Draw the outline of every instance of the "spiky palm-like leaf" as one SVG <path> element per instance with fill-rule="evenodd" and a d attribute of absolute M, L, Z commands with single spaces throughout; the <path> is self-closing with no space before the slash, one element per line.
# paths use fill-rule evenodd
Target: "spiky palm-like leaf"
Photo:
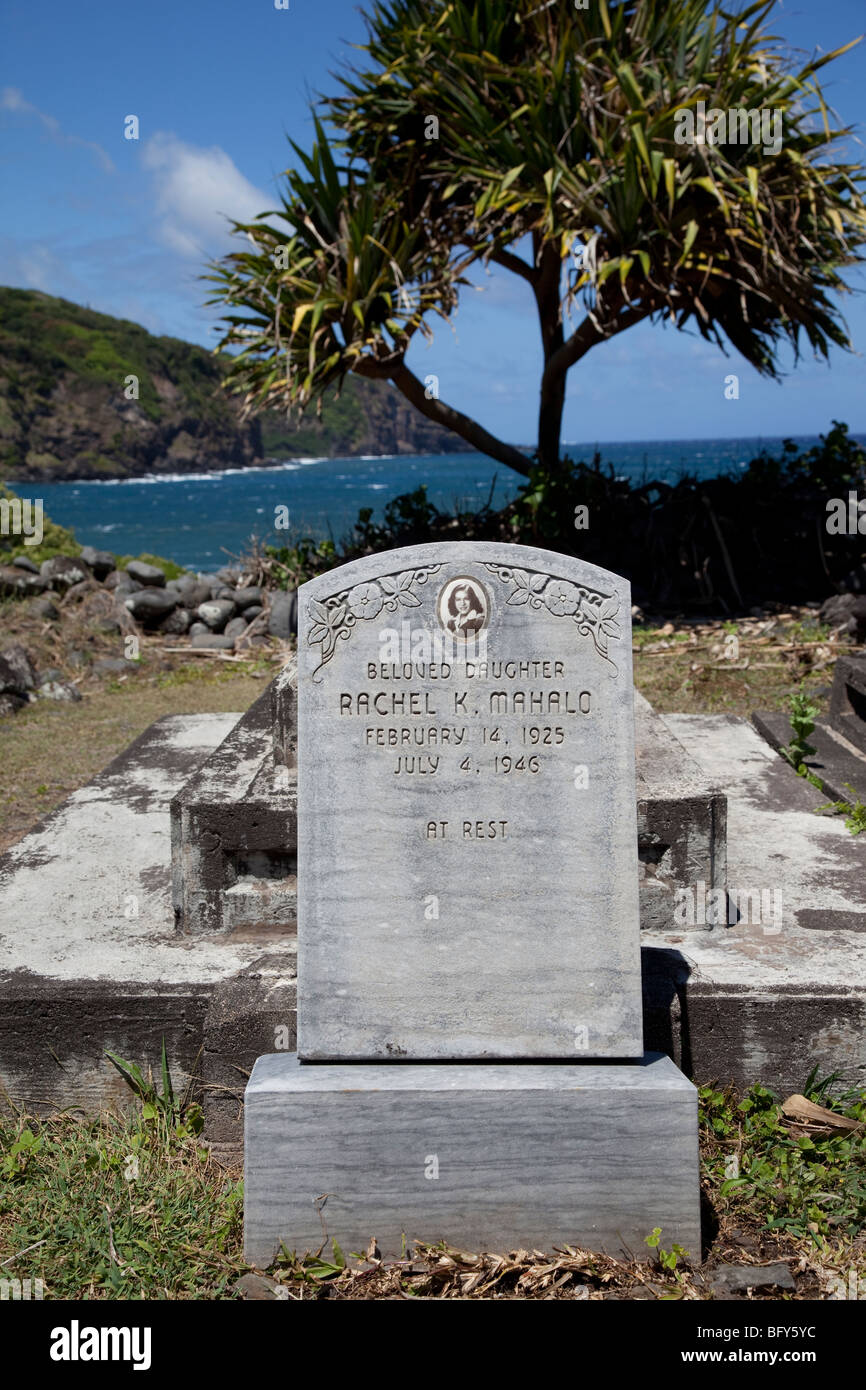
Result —
<path fill-rule="evenodd" d="M 565 2 L 379 0 L 368 19 L 368 67 L 342 77 L 342 93 L 324 104 L 341 137 L 332 150 L 320 124 L 311 158 L 296 150 L 307 177 L 290 170 L 281 216 L 291 233 L 279 233 L 262 221 L 243 227 L 255 249 L 229 257 L 215 272 L 223 301 L 253 316 L 229 318 L 224 345 L 242 344 L 233 377 L 253 404 L 281 401 L 301 408 L 349 370 L 390 377 L 424 412 L 479 444 L 478 426 L 426 397 L 405 364 L 405 352 L 431 312 L 449 317 L 471 262 L 492 260 L 526 279 L 536 300 L 544 350 L 538 457 L 552 467 L 557 461 L 566 372 L 593 347 L 642 319 L 665 317 L 726 349 L 730 345 L 764 375 L 779 375 L 779 350 L 786 341 L 798 354 L 803 339 L 820 356 L 849 343 L 833 296 L 846 289 L 843 272 L 859 260 L 866 236 L 863 168 L 837 160 L 833 145 L 850 132 L 832 121 L 816 76 L 834 53 L 793 69 L 780 43 L 763 29 L 774 0 L 758 0 L 734 16 L 701 0 L 596 0 L 584 11 Z M 708 109 L 779 112 L 782 145 L 769 153 L 762 142 L 678 143 L 679 114 L 703 101 Z M 480 446 L 525 472 L 526 463 L 487 435 Z M 528 236 L 533 250 L 528 260 L 514 250 Z M 284 269 L 273 261 L 282 247 Z"/>

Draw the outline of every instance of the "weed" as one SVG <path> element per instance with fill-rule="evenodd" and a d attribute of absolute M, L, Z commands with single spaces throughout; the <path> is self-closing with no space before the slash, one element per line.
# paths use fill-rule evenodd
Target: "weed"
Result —
<path fill-rule="evenodd" d="M 866 805 L 857 795 L 856 790 L 849 782 L 843 784 L 852 794 L 852 800 L 829 801 L 816 808 L 815 812 L 823 812 L 831 808 L 835 813 L 845 815 L 845 825 L 852 835 L 856 836 L 866 829 Z"/>
<path fill-rule="evenodd" d="M 42 1139 L 37 1137 L 30 1128 L 25 1128 L 20 1132 L 18 1137 L 10 1146 L 8 1150 L 3 1156 L 0 1172 L 5 1179 L 9 1180 L 22 1177 L 27 1170 L 29 1163 L 42 1146 Z"/>
<path fill-rule="evenodd" d="M 814 781 L 805 766 L 805 759 L 815 753 L 816 749 L 806 741 L 813 731 L 819 710 L 802 688 L 790 696 L 789 706 L 791 726 L 793 737 L 789 745 L 781 749 L 782 753 L 800 775 L 805 776 Z"/>
<path fill-rule="evenodd" d="M 809 1133 L 785 1120 L 775 1092 L 756 1084 L 739 1100 L 732 1091 L 705 1086 L 699 1089 L 699 1108 L 704 1154 L 704 1172 L 714 1186 L 719 1183 L 716 1203 L 721 1211 L 732 1210 L 741 1218 L 763 1219 L 766 1231 L 781 1231 L 819 1244 L 830 1236 L 855 1236 L 866 1222 L 866 1129 L 836 1133 Z M 837 1075 L 818 1080 L 814 1069 L 804 1086 L 803 1095 L 856 1121 L 866 1119 L 866 1090 L 846 1090 L 832 1100 L 829 1093 L 840 1084 Z M 729 1176 L 731 1157 L 736 1157 L 737 1174 Z"/>
<path fill-rule="evenodd" d="M 662 1232 L 661 1227 L 655 1227 L 651 1235 L 645 1238 L 646 1246 L 656 1250 L 658 1262 L 663 1269 L 676 1274 L 678 1263 L 682 1260 L 687 1259 L 689 1253 L 678 1243 L 673 1244 L 670 1251 L 666 1251 L 660 1244 Z"/>
<path fill-rule="evenodd" d="M 156 1089 L 150 1069 L 146 1078 L 136 1064 L 123 1061 L 110 1051 L 106 1053 L 107 1058 L 118 1071 L 142 1103 L 142 1118 L 145 1123 L 156 1121 L 180 1138 L 199 1134 L 204 1126 L 200 1105 L 189 1100 L 192 1081 L 183 1100 L 179 1101 L 175 1096 L 168 1066 L 165 1042 L 163 1037 L 161 1052 L 161 1089 Z"/>

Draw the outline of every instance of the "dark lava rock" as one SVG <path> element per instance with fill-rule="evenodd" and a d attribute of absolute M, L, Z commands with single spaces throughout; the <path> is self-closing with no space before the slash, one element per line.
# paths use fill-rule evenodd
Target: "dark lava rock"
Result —
<path fill-rule="evenodd" d="M 116 599 L 119 603 L 124 600 L 132 594 L 142 591 L 144 586 L 129 577 L 124 575 L 122 579 L 116 585 L 113 590 Z"/>
<path fill-rule="evenodd" d="M 139 669 L 139 664 L 133 661 L 129 661 L 122 658 L 101 658 L 93 664 L 93 673 L 99 675 L 122 674 Z"/>
<path fill-rule="evenodd" d="M 28 702 L 26 698 L 10 693 L 0 694 L 0 717 L 14 714 Z"/>
<path fill-rule="evenodd" d="M 40 568 L 40 576 L 53 588 L 65 590 L 91 577 L 89 568 L 85 562 L 80 559 L 62 555 L 58 555 L 43 562 Z"/>
<path fill-rule="evenodd" d="M 251 1273 L 246 1273 L 235 1283 L 235 1290 L 244 1300 L 253 1301 L 287 1301 L 289 1297 L 289 1291 L 286 1285 L 281 1285 L 262 1275 Z"/>
<path fill-rule="evenodd" d="M 204 634 L 197 634 L 191 638 L 191 647 L 198 648 L 233 651 L 234 647 L 234 639 L 221 635 L 217 635 L 211 632 Z"/>
<path fill-rule="evenodd" d="M 60 612 L 52 600 L 47 597 L 36 597 L 29 600 L 26 606 L 27 612 L 36 618 L 46 621 L 57 621 L 60 617 Z"/>
<path fill-rule="evenodd" d="M 195 610 L 203 603 L 209 601 L 212 597 L 212 586 L 208 583 L 203 582 L 192 577 L 184 576 L 176 582 L 177 591 L 181 597 L 182 605 L 189 610 Z"/>
<path fill-rule="evenodd" d="M 866 638 L 866 595 L 854 592 L 848 592 L 831 596 L 822 604 L 819 614 L 821 621 L 834 628 L 844 628 L 860 640 Z"/>
<path fill-rule="evenodd" d="M 210 597 L 214 598 L 219 590 L 225 586 L 225 582 L 217 576 L 212 574 L 203 573 L 198 575 L 198 581 L 203 584 L 207 585 Z"/>
<path fill-rule="evenodd" d="M 22 646 L 15 644 L 5 649 L 0 656 L 0 694 L 14 694 L 26 699 L 27 692 L 35 688 L 36 674 L 29 657 Z"/>
<path fill-rule="evenodd" d="M 91 546 L 83 546 L 81 554 L 81 558 L 88 564 L 96 578 L 101 581 L 106 579 L 109 575 L 115 572 L 115 556 L 109 551 L 96 549 Z"/>
<path fill-rule="evenodd" d="M 269 634 L 285 640 L 297 634 L 297 591 L 277 591 L 271 595 L 271 608 L 269 616 Z"/>
<path fill-rule="evenodd" d="M 145 586 L 154 587 L 166 587 L 166 577 L 163 571 L 157 567 L 141 561 L 135 560 L 127 564 L 126 571 L 129 576 Z"/>
<path fill-rule="evenodd" d="M 33 574 L 28 570 L 13 566 L 0 565 L 0 594 L 22 597 L 40 593 L 49 587 L 49 581 L 44 578 L 41 573 Z"/>
<path fill-rule="evenodd" d="M 186 608 L 178 607 L 160 624 L 159 631 L 171 635 L 182 635 L 188 632 L 192 622 L 192 616 Z"/>
<path fill-rule="evenodd" d="M 40 570 L 38 565 L 26 556 L 20 555 L 14 558 L 12 562 L 13 566 L 34 574 L 39 574 Z"/>
<path fill-rule="evenodd" d="M 66 702 L 80 702 L 82 698 L 80 691 L 74 685 L 64 682 L 57 681 L 40 684 L 38 692 L 40 698 Z"/>
<path fill-rule="evenodd" d="M 173 592 L 155 588 L 144 588 L 125 598 L 124 605 L 136 620 L 146 627 L 157 626 L 178 606 L 178 596 Z"/>
<path fill-rule="evenodd" d="M 83 597 L 90 592 L 99 592 L 99 585 L 97 581 L 92 578 L 89 578 L 72 585 L 67 589 L 65 597 L 67 601 L 74 601 Z"/>
<path fill-rule="evenodd" d="M 242 612 L 255 605 L 260 607 L 262 602 L 262 589 L 258 586 L 251 586 L 249 587 L 235 590 L 234 595 L 234 600 L 238 609 Z"/>
<path fill-rule="evenodd" d="M 235 639 L 245 631 L 248 625 L 245 617 L 238 616 L 231 619 L 226 625 L 224 631 L 224 636 Z"/>
<path fill-rule="evenodd" d="M 235 604 L 228 600 L 213 600 L 200 605 L 198 609 L 198 618 L 214 631 L 221 631 L 225 625 L 235 614 Z"/>

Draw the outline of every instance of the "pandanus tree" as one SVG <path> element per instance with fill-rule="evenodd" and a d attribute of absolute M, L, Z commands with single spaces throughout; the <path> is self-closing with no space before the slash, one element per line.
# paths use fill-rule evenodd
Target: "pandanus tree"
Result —
<path fill-rule="evenodd" d="M 535 466 L 557 474 L 567 374 L 589 351 L 643 320 L 667 321 L 739 354 L 764 376 L 779 376 L 782 346 L 827 356 L 832 345 L 850 346 L 836 299 L 866 240 L 864 169 L 839 160 L 838 143 L 851 133 L 833 118 L 815 74 L 844 48 L 797 66 L 765 25 L 776 0 L 761 0 L 733 15 L 703 0 L 592 0 L 586 7 L 535 0 L 392 0 L 372 8 L 362 63 L 338 77 L 339 94 L 317 104 L 314 145 L 286 172 L 280 207 L 234 229 L 247 243 L 208 268 L 225 325 L 221 346 L 233 355 L 227 384 L 244 395 L 244 412 L 277 407 L 300 413 L 351 374 L 388 380 L 422 413 L 519 473 L 530 472 L 529 458 L 426 388 L 406 362 L 416 333 L 429 339 L 434 318 L 450 319 L 473 266 L 494 264 L 522 279 L 537 310 L 542 350 Z"/>

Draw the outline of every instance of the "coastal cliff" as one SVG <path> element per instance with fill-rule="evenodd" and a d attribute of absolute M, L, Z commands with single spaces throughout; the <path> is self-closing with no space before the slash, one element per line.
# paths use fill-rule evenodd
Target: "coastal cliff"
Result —
<path fill-rule="evenodd" d="M 348 379 L 339 400 L 327 400 L 320 421 L 312 413 L 297 423 L 272 413 L 241 423 L 238 401 L 223 390 L 224 360 L 202 347 L 174 338 L 153 336 L 140 326 L 36 291 L 0 287 L 0 478 L 16 481 L 52 481 L 202 472 L 259 465 L 273 458 L 370 454 L 442 453 L 460 449 L 460 440 L 418 414 L 388 383 Z"/>

